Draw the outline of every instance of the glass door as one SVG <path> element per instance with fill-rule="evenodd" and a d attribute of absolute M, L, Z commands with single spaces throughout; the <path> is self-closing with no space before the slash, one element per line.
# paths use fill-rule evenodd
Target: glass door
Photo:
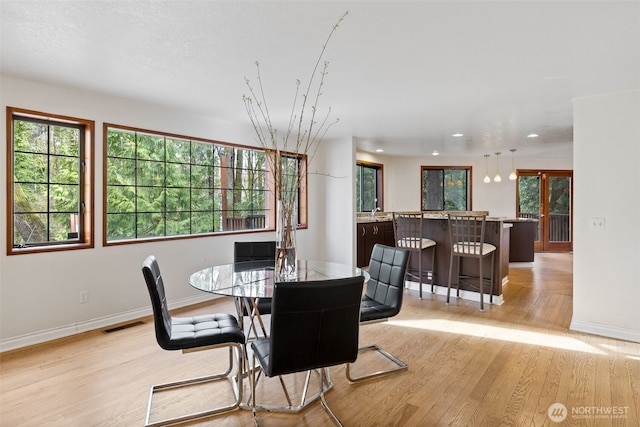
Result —
<path fill-rule="evenodd" d="M 519 170 L 518 174 L 517 191 L 517 216 L 523 218 L 539 219 L 535 245 L 535 251 L 544 251 L 567 252 L 572 250 L 572 171 L 563 171 Z"/>

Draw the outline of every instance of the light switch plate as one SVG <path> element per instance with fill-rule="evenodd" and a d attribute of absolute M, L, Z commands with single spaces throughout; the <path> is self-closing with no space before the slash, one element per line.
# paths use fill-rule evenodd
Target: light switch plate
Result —
<path fill-rule="evenodd" d="M 605 218 L 596 217 L 592 217 L 591 219 L 590 217 L 590 228 L 591 230 L 604 231 L 605 229 L 605 225 L 606 223 Z"/>

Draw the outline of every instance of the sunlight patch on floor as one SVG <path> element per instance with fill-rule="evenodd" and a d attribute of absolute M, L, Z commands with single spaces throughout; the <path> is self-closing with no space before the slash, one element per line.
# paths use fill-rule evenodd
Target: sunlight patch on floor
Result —
<path fill-rule="evenodd" d="M 605 344 L 599 344 L 599 346 L 611 351 L 611 352 L 615 352 L 622 353 L 624 354 L 626 358 L 634 360 L 640 361 L 640 355 L 636 355 L 636 353 L 631 353 L 617 347 L 617 346 Z"/>
<path fill-rule="evenodd" d="M 441 319 L 422 319 L 418 320 L 389 321 L 388 324 L 399 326 L 450 333 L 467 335 L 498 340 L 550 347 L 561 349 L 606 355 L 606 353 L 593 347 L 577 339 L 566 336 L 515 329 Z"/>

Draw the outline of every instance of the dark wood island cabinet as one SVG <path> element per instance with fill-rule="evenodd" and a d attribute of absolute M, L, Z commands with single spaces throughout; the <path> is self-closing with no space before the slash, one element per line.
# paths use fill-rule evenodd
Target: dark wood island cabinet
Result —
<path fill-rule="evenodd" d="M 512 224 L 512 228 L 510 232 L 510 241 L 509 262 L 533 262 L 534 260 L 535 250 L 534 250 L 538 225 L 538 219 L 521 218 L 519 219 L 508 219 L 504 222 Z"/>
<path fill-rule="evenodd" d="M 498 296 L 498 300 L 493 302 L 502 303 L 502 286 L 508 282 L 510 245 L 510 228 L 513 226 L 502 218 L 494 217 L 487 217 L 485 241 L 496 246 L 497 250 L 494 262 L 494 281 L 493 292 L 494 296 Z M 425 214 L 424 236 L 436 241 L 435 272 L 435 278 L 434 283 L 438 286 L 437 293 L 446 293 L 448 279 L 450 252 L 451 244 L 449 240 L 447 218 L 446 213 L 431 213 Z M 382 213 L 383 216 L 374 218 L 357 217 L 357 267 L 364 267 L 368 266 L 371 251 L 375 243 L 381 243 L 391 246 L 395 246 L 392 220 Z M 466 274 L 477 273 L 477 262 L 471 262 L 464 258 L 461 262 L 461 269 Z M 430 269 L 431 261 L 429 251 L 424 251 L 422 263 L 425 269 Z M 417 268 L 418 260 L 411 258 L 409 264 Z M 485 259 L 485 272 L 489 271 L 490 259 Z M 461 290 L 475 292 L 475 290 L 461 288 Z"/>

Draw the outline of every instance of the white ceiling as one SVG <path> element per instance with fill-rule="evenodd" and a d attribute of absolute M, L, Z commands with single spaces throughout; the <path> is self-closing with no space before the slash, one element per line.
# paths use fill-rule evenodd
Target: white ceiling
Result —
<path fill-rule="evenodd" d="M 347 9 L 349 13 L 327 47 L 325 59 L 331 62 L 319 108 L 330 108 L 340 121 L 327 136 L 356 138 L 361 151 L 383 148 L 386 154 L 422 155 L 437 150 L 444 155 L 479 155 L 517 148 L 519 156 L 571 158 L 572 154 L 572 98 L 640 88 L 640 1 L 168 1 L 0 1 L 1 27 L 1 72 L 156 103 L 215 118 L 249 123 L 241 96 L 247 92 L 244 76 L 255 81 L 255 60 L 259 63 L 271 110 L 275 117 L 288 116 L 297 78 L 306 83 L 322 45 L 333 24 Z M 525 138 L 534 131 L 539 138 Z M 450 136 L 460 131 L 464 137 Z"/>

